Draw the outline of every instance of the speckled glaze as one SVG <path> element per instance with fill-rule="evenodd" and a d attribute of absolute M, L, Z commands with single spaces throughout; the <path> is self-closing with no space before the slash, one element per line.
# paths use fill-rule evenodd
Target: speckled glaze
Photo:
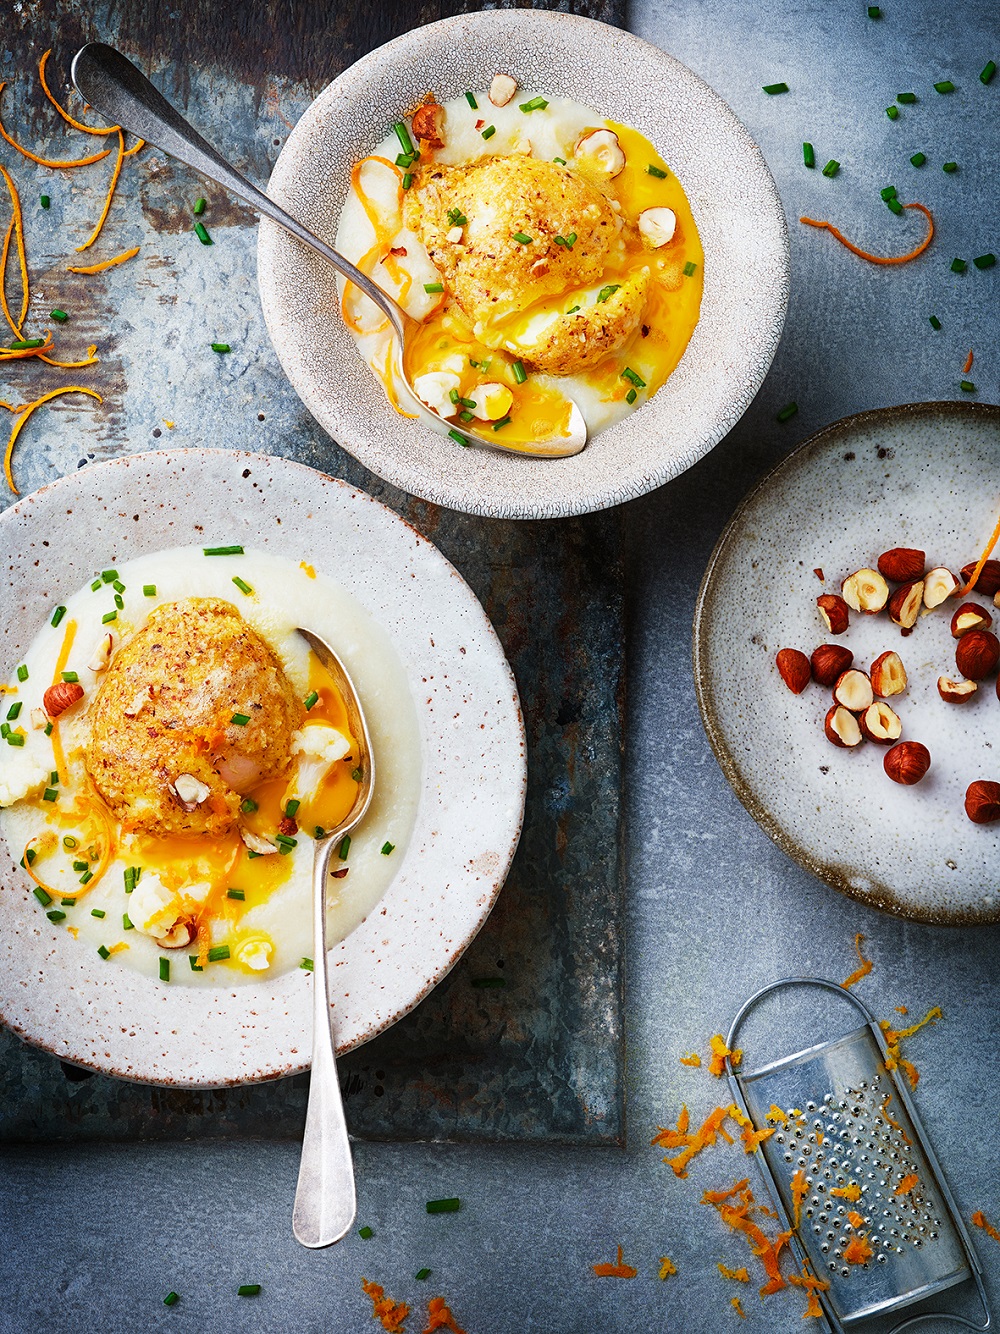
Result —
<path fill-rule="evenodd" d="M 469 587 L 435 547 L 392 512 L 359 490 L 287 460 L 243 453 L 194 449 L 129 456 L 82 470 L 31 494 L 0 516 L 4 617 L 0 632 L 0 673 L 6 680 L 49 609 L 103 566 L 191 542 L 237 542 L 312 565 L 340 581 L 388 632 L 414 692 L 423 748 L 424 781 L 414 832 L 393 883 L 370 917 L 329 953 L 331 1002 L 339 1052 L 366 1041 L 408 1012 L 446 974 L 483 924 L 503 883 L 519 837 L 525 790 L 524 734 L 516 686 L 491 625 Z M 0 1018 L 18 1034 L 68 1060 L 142 1082 L 195 1087 L 264 1080 L 300 1071 L 310 1063 L 310 976 L 300 970 L 246 987 L 208 991 L 162 985 L 108 962 L 49 923 L 4 845 L 0 859 Z"/>
<path fill-rule="evenodd" d="M 489 84 L 496 71 L 510 71 L 523 85 L 577 100 L 648 135 L 681 181 L 692 206 L 705 254 L 705 291 L 699 323 L 681 362 L 664 387 L 636 413 L 602 433 L 574 458 L 542 461 L 457 446 L 446 437 L 397 415 L 359 354 L 340 318 L 333 269 L 284 231 L 262 218 L 258 251 L 258 276 L 265 319 L 279 359 L 302 400 L 327 432 L 376 474 L 422 498 L 476 514 L 518 518 L 554 517 L 601 509 L 647 493 L 693 465 L 731 429 L 753 399 L 771 363 L 782 330 L 788 289 L 787 231 L 777 191 L 759 150 L 724 102 L 699 78 L 672 57 L 619 29 L 562 13 L 517 9 L 461 15 L 415 30 L 374 51 L 337 78 L 308 109 L 283 147 L 269 184 L 271 195 L 326 240 L 333 241 L 353 162 L 370 151 L 400 114 L 431 89 L 443 100 Z"/>
<path fill-rule="evenodd" d="M 938 675 L 957 675 L 950 624 L 954 601 L 920 620 L 906 639 L 887 617 L 852 614 L 848 632 L 836 638 L 827 634 L 814 601 L 823 591 L 838 592 L 842 579 L 896 545 L 925 549 L 928 568 L 941 564 L 955 571 L 976 558 L 995 523 L 1000 469 L 1000 407 L 932 402 L 861 413 L 832 425 L 805 442 L 752 492 L 729 523 L 708 565 L 698 600 L 694 628 L 694 673 L 703 722 L 720 765 L 750 814 L 788 855 L 835 888 L 872 906 L 919 921 L 958 926 L 1000 921 L 1000 827 L 971 824 L 963 807 L 966 788 L 975 779 L 1000 779 L 1000 710 L 993 678 L 983 682 L 973 700 L 958 707 L 941 701 L 936 688 Z M 820 642 L 842 643 L 855 653 L 855 665 L 866 671 L 878 653 L 895 648 L 909 673 L 908 690 L 889 701 L 903 722 L 902 738 L 924 742 L 933 764 L 919 786 L 899 787 L 882 770 L 885 747 L 866 742 L 854 750 L 837 749 L 822 732 L 831 692 L 813 682 L 797 697 L 782 683 L 773 658 L 785 646 L 811 653 Z M 969 596 L 991 609 L 992 598 Z"/>

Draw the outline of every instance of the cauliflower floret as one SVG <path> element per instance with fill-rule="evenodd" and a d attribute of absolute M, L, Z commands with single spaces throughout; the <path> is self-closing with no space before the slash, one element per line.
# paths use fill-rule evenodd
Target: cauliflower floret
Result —
<path fill-rule="evenodd" d="M 127 913 L 135 928 L 147 935 L 158 937 L 165 935 L 177 922 L 181 914 L 181 904 L 177 896 L 160 881 L 156 874 L 147 870 L 143 873 L 128 900 Z"/>
<path fill-rule="evenodd" d="M 9 751 L 0 767 L 0 808 L 12 805 L 46 784 L 52 765 L 30 750 L 24 747 L 5 747 L 4 751 Z"/>
<path fill-rule="evenodd" d="M 273 946 L 267 941 L 260 939 L 253 939 L 248 941 L 238 949 L 237 958 L 241 964 L 255 971 L 264 971 L 269 968 L 273 953 Z"/>
<path fill-rule="evenodd" d="M 292 734 L 291 754 L 299 756 L 295 785 L 296 795 L 302 800 L 314 794 L 335 763 L 349 756 L 353 748 L 351 739 L 328 724 L 317 722 L 306 726 Z"/>

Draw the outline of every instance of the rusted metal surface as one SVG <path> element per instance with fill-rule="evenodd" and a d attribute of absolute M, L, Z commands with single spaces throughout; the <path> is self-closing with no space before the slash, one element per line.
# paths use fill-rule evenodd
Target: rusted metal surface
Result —
<path fill-rule="evenodd" d="M 557 1140 L 574 1143 L 621 1143 L 624 1133 L 622 888 L 619 840 L 624 644 L 619 520 L 614 513 L 549 523 L 488 522 L 426 505 L 374 478 L 319 430 L 284 380 L 265 334 L 254 281 L 256 218 L 153 149 L 128 162 L 104 235 L 83 263 L 142 244 L 138 259 L 90 278 L 65 272 L 100 210 L 110 171 L 107 161 L 67 174 L 35 166 L 0 144 L 21 191 L 34 284 L 31 328 L 51 327 L 45 315 L 56 304 L 71 315 L 57 333 L 67 358 L 97 342 L 100 364 L 68 373 L 26 362 L 6 369 L 0 397 L 21 403 L 64 383 L 80 383 L 105 395 L 103 405 L 72 397 L 43 410 L 25 432 L 14 466 L 22 492 L 95 459 L 165 446 L 226 445 L 288 456 L 361 485 L 414 523 L 452 559 L 484 603 L 508 654 L 521 690 L 529 739 L 529 787 L 524 836 L 511 874 L 488 924 L 448 979 L 405 1020 L 342 1062 L 351 1132 L 373 1138 Z M 0 76 L 11 81 L 2 105 L 5 123 L 22 141 L 53 157 L 70 157 L 101 142 L 62 128 L 40 91 L 35 72 L 40 54 L 51 45 L 50 82 L 68 103 L 68 60 L 83 41 L 100 39 L 122 46 L 241 170 L 263 182 L 291 126 L 317 91 L 352 60 L 406 28 L 476 6 L 436 5 L 219 4 L 187 0 L 166 10 L 149 0 L 99 4 L 86 13 L 71 0 L 43 4 L 17 0 L 0 36 Z M 0 1138 L 6 1141 L 299 1135 L 303 1124 L 308 1075 L 248 1088 L 195 1092 L 155 1089 L 73 1070 L 0 1030 Z M 191 231 L 191 204 L 198 195 L 209 200 L 204 219 L 215 244 L 202 247 Z M 618 0 L 570 7 L 613 22 L 623 17 Z M 209 351 L 212 340 L 230 343 L 226 358 Z M 504 978 L 503 987 L 473 987 L 482 978 Z"/>

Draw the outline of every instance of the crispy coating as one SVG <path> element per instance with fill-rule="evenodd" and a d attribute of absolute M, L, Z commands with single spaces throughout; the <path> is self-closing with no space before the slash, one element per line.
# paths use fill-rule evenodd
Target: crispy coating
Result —
<path fill-rule="evenodd" d="M 226 834 L 237 821 L 241 794 L 261 780 L 279 775 L 289 763 L 292 735 L 304 712 L 273 650 L 226 600 L 210 598 L 190 598 L 156 607 L 145 625 L 114 656 L 90 707 L 86 764 L 95 785 L 125 830 L 160 835 Z M 188 811 L 172 788 L 178 776 L 187 774 L 209 787 L 209 795 Z M 231 721 L 234 715 L 247 715 L 250 721 L 243 727 Z"/>
<path fill-rule="evenodd" d="M 505 347 L 532 365 L 556 375 L 568 375 L 597 364 L 605 355 L 620 348 L 629 338 L 641 320 L 649 288 L 649 271 L 643 268 L 626 280 L 605 301 L 581 306 L 575 314 L 555 313 L 529 321 L 505 342 Z"/>

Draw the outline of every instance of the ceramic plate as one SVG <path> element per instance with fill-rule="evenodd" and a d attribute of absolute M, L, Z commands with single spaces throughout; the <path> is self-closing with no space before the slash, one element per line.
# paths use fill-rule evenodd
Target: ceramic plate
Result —
<path fill-rule="evenodd" d="M 699 323 L 681 362 L 663 388 L 638 412 L 596 437 L 580 455 L 563 460 L 537 460 L 455 445 L 450 439 L 395 414 L 340 319 L 333 271 L 323 260 L 266 219 L 261 220 L 257 273 L 268 330 L 283 368 L 305 404 L 328 433 L 378 475 L 420 497 L 469 512 L 500 517 L 551 517 L 601 509 L 646 493 L 692 466 L 734 426 L 754 397 L 774 356 L 783 323 L 788 285 L 787 233 L 777 190 L 759 150 L 728 107 L 706 84 L 675 59 L 621 30 L 568 14 L 517 9 L 462 15 L 412 31 L 363 58 L 332 83 L 305 112 L 280 153 L 268 188 L 275 199 L 332 244 L 354 161 L 370 152 L 400 115 L 432 89 L 443 100 L 489 84 L 496 72 L 507 69 L 522 83 L 574 99 L 649 136 L 680 180 L 691 203 L 705 252 L 705 290 Z"/>
<path fill-rule="evenodd" d="M 448 972 L 481 927 L 502 885 L 520 833 L 525 783 L 524 734 L 516 687 L 493 629 L 471 590 L 437 549 L 391 511 L 353 487 L 286 460 L 242 453 L 194 449 L 130 456 L 84 469 L 24 498 L 0 517 L 0 555 L 5 613 L 0 631 L 0 679 L 6 679 L 38 629 L 39 611 L 73 592 L 104 565 L 212 537 L 309 563 L 341 583 L 386 630 L 409 679 L 419 720 L 425 772 L 415 827 L 394 881 L 369 917 L 329 953 L 332 1015 L 341 1053 L 369 1039 L 403 1016 Z M 307 1068 L 311 1052 L 310 976 L 301 970 L 233 988 L 205 990 L 157 985 L 128 968 L 112 967 L 49 923 L 3 843 L 0 865 L 0 1019 L 20 1035 L 65 1059 L 137 1081 L 194 1087 L 265 1080 Z"/>
<path fill-rule="evenodd" d="M 1000 827 L 973 825 L 964 812 L 965 790 L 974 779 L 1000 780 L 1000 713 L 994 678 L 983 682 L 973 700 L 960 706 L 943 703 L 935 686 L 939 675 L 957 675 L 950 623 L 954 602 L 919 620 L 908 638 L 883 615 L 854 615 L 847 633 L 834 640 L 819 619 L 815 598 L 896 545 L 926 550 L 928 568 L 941 564 L 955 571 L 976 558 L 995 524 L 1000 472 L 1000 407 L 933 402 L 867 412 L 835 424 L 807 441 L 763 481 L 738 510 L 716 547 L 703 580 L 694 624 L 694 669 L 702 718 L 717 758 L 740 799 L 765 831 L 790 856 L 829 884 L 865 903 L 915 920 L 945 924 L 1000 922 Z M 883 773 L 884 747 L 867 742 L 852 751 L 832 747 L 822 732 L 831 692 L 812 682 L 800 696 L 791 695 L 776 672 L 775 653 L 784 646 L 811 652 L 820 642 L 844 642 L 864 671 L 883 650 L 899 651 L 910 678 L 907 692 L 889 701 L 901 716 L 904 738 L 923 742 L 931 752 L 932 768 L 918 786 L 900 787 Z M 972 596 L 996 616 L 991 598 Z"/>

